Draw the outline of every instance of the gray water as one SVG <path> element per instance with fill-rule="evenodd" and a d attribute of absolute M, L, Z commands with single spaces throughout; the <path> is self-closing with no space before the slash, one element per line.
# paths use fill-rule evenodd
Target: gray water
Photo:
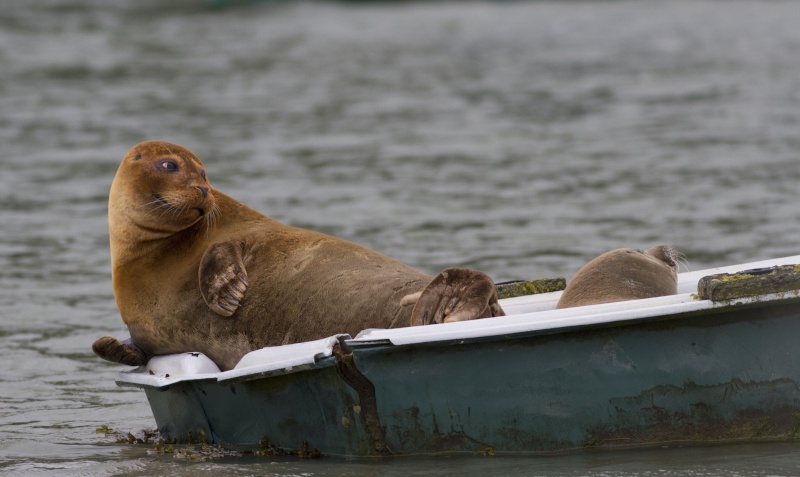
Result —
<path fill-rule="evenodd" d="M 800 446 L 794 443 L 582 453 L 547 457 L 448 457 L 378 461 L 242 457 L 201 462 L 151 454 L 152 446 L 121 444 L 94 429 L 104 425 L 126 434 L 156 427 L 142 391 L 115 387 L 113 380 L 120 368 L 92 356 L 89 344 L 102 334 L 126 335 L 111 289 L 106 214 L 107 192 L 120 159 L 138 141 L 157 138 L 184 144 L 201 156 L 214 186 L 276 219 L 356 241 L 433 274 L 450 265 L 480 268 L 497 280 L 571 275 L 585 262 L 608 249 L 672 243 L 685 254 L 691 270 L 800 253 L 800 1 L 672 1 L 444 3 L 329 3 L 79 0 L 5 0 L 0 11 L 0 399 L 0 472 L 12 475 L 374 475 L 755 476 L 800 474 Z"/>

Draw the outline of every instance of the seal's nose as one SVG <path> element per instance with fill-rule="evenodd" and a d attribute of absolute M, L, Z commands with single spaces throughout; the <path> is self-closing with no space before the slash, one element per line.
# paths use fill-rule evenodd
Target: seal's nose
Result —
<path fill-rule="evenodd" d="M 208 192 L 209 191 L 208 188 L 201 186 L 196 186 L 196 188 L 200 190 L 203 196 L 203 198 L 207 198 Z"/>

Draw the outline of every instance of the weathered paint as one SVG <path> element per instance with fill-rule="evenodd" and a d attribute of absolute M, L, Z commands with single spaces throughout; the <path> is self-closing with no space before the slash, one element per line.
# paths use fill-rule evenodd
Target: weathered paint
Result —
<path fill-rule="evenodd" d="M 183 382 L 162 390 L 145 388 L 160 432 L 162 436 L 186 442 L 188 433 L 196 438 L 199 429 L 208 436 L 210 442 L 233 444 L 248 447 L 259 447 L 263 439 L 284 450 L 305 447 L 324 449 L 326 454 L 353 455 L 372 455 L 376 453 L 371 444 L 358 394 L 340 378 L 334 368 L 334 359 L 329 358 L 316 369 L 252 380 L 217 382 Z"/>
<path fill-rule="evenodd" d="M 737 311 L 685 317 L 530 337 L 521 337 L 492 342 L 407 348 L 381 347 L 356 353 L 356 363 L 374 384 L 387 444 L 394 453 L 478 451 L 490 446 L 497 452 L 549 452 L 588 447 L 655 445 L 676 441 L 717 442 L 750 439 L 795 438 L 796 414 L 800 415 L 800 347 L 796 347 L 796 336 L 800 335 L 800 303 L 771 307 L 748 307 Z"/>
<path fill-rule="evenodd" d="M 197 387 L 213 386 L 217 384 L 215 380 L 202 381 L 175 383 L 164 391 L 160 391 L 150 388 L 145 388 L 145 392 L 155 418 L 160 433 L 163 437 L 185 441 L 198 439 L 202 441 L 210 441 L 215 439 L 208 420 L 204 418 L 203 408 L 196 391 Z"/>

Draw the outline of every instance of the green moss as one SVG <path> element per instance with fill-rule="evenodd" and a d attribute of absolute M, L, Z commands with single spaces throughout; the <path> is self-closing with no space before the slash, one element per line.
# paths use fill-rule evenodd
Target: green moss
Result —
<path fill-rule="evenodd" d="M 316 459 L 322 457 L 322 453 L 316 448 L 310 447 L 307 442 L 303 442 L 299 448 L 295 449 L 285 449 L 272 445 L 267 437 L 264 437 L 259 441 L 260 449 L 254 452 L 255 455 L 264 456 L 295 456 L 304 459 Z"/>
<path fill-rule="evenodd" d="M 185 439 L 180 440 L 187 443 L 178 447 L 176 439 L 163 439 L 157 430 L 143 430 L 135 434 L 131 432 L 123 433 L 115 430 L 104 424 L 96 428 L 95 432 L 114 439 L 114 444 L 143 445 L 152 445 L 152 448 L 148 450 L 148 454 L 159 456 L 171 456 L 177 459 L 196 461 L 202 461 L 227 458 L 236 458 L 249 455 L 264 456 L 292 456 L 302 459 L 316 459 L 322 457 L 322 453 L 317 449 L 304 442 L 296 449 L 284 449 L 271 444 L 266 437 L 261 439 L 258 450 L 246 450 L 229 448 L 221 444 L 213 444 L 203 430 L 198 428 L 195 432 L 187 432 Z"/>
<path fill-rule="evenodd" d="M 181 459 L 199 461 L 204 461 L 216 459 L 242 457 L 246 452 L 228 449 L 220 444 L 206 444 L 192 445 L 177 449 L 172 451 L 172 456 L 177 459 Z"/>
<path fill-rule="evenodd" d="M 703 299 L 709 299 L 713 301 L 720 301 L 771 294 L 777 294 L 800 289 L 800 265 L 785 265 L 768 269 L 750 270 L 729 274 L 719 274 L 703 277 L 698 283 L 698 295 Z"/>
<path fill-rule="evenodd" d="M 508 298 L 560 291 L 566 289 L 566 282 L 565 278 L 545 278 L 527 281 L 522 280 L 502 283 L 496 285 L 499 300 L 500 299 Z"/>
<path fill-rule="evenodd" d="M 734 274 L 727 274 L 718 276 L 718 280 L 722 282 L 730 282 L 748 279 L 754 275 L 739 273 Z"/>
<path fill-rule="evenodd" d="M 794 416 L 793 424 L 792 428 L 788 434 L 788 437 L 793 438 L 797 438 L 800 434 L 800 413 L 794 413 L 793 418 Z"/>
<path fill-rule="evenodd" d="M 199 429 L 195 432 L 187 432 L 185 445 L 178 447 L 175 439 L 168 439 L 162 438 L 157 430 L 143 430 L 135 434 L 129 431 L 124 433 L 112 429 L 107 425 L 101 425 L 94 431 L 114 439 L 114 444 L 143 445 L 151 445 L 152 449 L 148 449 L 148 454 L 159 456 L 171 456 L 177 459 L 200 461 L 216 459 L 240 457 L 246 455 L 260 454 L 258 452 L 246 451 L 227 448 L 221 444 L 212 444 L 203 429 Z M 316 449 L 310 449 L 306 445 L 303 449 L 302 457 L 313 457 Z M 282 455 L 301 455 L 297 453 L 286 453 Z"/>
<path fill-rule="evenodd" d="M 131 432 L 123 433 L 112 429 L 106 424 L 104 424 L 94 430 L 97 433 L 102 433 L 107 437 L 114 438 L 114 443 L 121 444 L 152 444 L 161 439 L 157 430 L 143 430 L 135 435 Z"/>
<path fill-rule="evenodd" d="M 107 437 L 110 433 L 114 433 L 117 431 L 113 431 L 106 423 L 95 429 L 96 434 L 97 433 L 104 433 Z"/>

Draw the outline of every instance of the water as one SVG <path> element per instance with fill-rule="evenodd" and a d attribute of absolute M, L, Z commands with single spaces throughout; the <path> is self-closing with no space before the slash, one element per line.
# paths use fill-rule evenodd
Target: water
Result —
<path fill-rule="evenodd" d="M 106 222 L 106 194 L 122 154 L 142 139 L 161 138 L 189 146 L 204 160 L 213 185 L 281 221 L 351 239 L 431 273 L 449 266 L 476 267 L 498 280 L 572 275 L 584 262 L 609 249 L 672 243 L 687 256 L 691 269 L 797 254 L 800 231 L 800 61 L 800 2 L 668 2 L 356 3 L 228 2 L 218 7 L 202 1 L 8 0 L 0 11 L 0 360 L 0 471 L 13 475 L 465 475 L 665 476 L 680 475 L 796 475 L 800 470 L 797 443 L 593 453 L 535 458 L 473 457 L 360 461 L 245 458 L 196 462 L 151 455 L 149 446 L 118 444 L 95 429 L 103 424 L 126 433 L 155 427 L 143 392 L 115 387 L 112 379 L 119 368 L 91 355 L 90 343 L 102 334 L 126 335 L 111 290 Z"/>

